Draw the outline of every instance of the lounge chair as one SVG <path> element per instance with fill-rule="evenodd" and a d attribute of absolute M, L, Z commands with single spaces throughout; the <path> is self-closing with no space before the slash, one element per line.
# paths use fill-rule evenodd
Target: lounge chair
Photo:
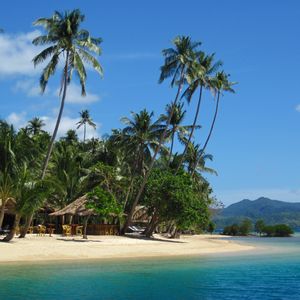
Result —
<path fill-rule="evenodd" d="M 144 229 L 140 229 L 135 226 L 129 226 L 128 229 L 133 233 L 141 233 L 145 230 Z"/>

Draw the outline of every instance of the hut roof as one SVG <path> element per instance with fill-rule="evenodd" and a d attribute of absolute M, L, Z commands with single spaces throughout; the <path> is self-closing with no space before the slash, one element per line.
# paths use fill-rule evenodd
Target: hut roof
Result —
<path fill-rule="evenodd" d="M 51 216 L 59 216 L 68 214 L 71 215 L 75 215 L 84 216 L 96 214 L 92 209 L 90 209 L 86 208 L 87 198 L 87 196 L 85 195 L 77 199 L 62 209 L 49 214 Z"/>

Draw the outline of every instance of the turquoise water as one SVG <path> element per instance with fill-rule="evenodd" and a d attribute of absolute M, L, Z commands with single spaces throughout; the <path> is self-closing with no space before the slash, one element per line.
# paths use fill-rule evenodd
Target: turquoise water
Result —
<path fill-rule="evenodd" d="M 300 237 L 272 239 L 238 238 L 237 242 L 257 245 L 258 249 L 255 254 L 221 255 L 182 259 L 133 260 L 113 262 L 88 262 L 24 265 L 11 264 L 5 265 L 0 265 L 0 299 L 6 300 L 15 299 L 67 299 L 222 299 L 300 299 Z"/>

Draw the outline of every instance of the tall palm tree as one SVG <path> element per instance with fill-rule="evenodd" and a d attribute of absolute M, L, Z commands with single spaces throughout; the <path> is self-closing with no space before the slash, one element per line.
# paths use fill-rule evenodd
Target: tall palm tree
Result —
<path fill-rule="evenodd" d="M 201 105 L 203 88 L 210 89 L 210 79 L 213 75 L 219 68 L 223 63 L 220 61 L 214 62 L 214 54 L 211 55 L 207 55 L 202 51 L 197 54 L 196 60 L 188 70 L 187 78 L 188 86 L 184 92 L 182 97 L 185 97 L 189 104 L 190 103 L 195 92 L 199 89 L 199 96 L 197 104 L 196 110 L 192 127 L 189 137 L 183 152 L 181 160 L 181 163 L 183 162 L 189 145 L 192 139 L 194 132 L 197 123 Z M 181 164 L 179 164 L 178 172 Z"/>
<path fill-rule="evenodd" d="M 174 48 L 164 49 L 162 53 L 165 58 L 164 64 L 161 68 L 161 74 L 159 79 L 159 83 L 162 83 L 166 78 L 172 77 L 171 86 L 178 85 L 177 92 L 175 98 L 173 102 L 175 106 L 176 105 L 180 95 L 185 79 L 185 75 L 187 70 L 190 66 L 194 58 L 194 54 L 197 49 L 201 43 L 197 42 L 193 42 L 190 37 L 186 36 L 178 36 L 173 40 Z M 145 175 L 135 198 L 132 204 L 131 209 L 127 216 L 125 223 L 122 229 L 122 233 L 124 234 L 130 224 L 135 208 L 141 197 L 150 174 L 155 162 L 155 160 L 165 140 L 168 128 L 170 124 L 173 113 L 173 111 L 171 111 L 164 130 L 161 135 L 159 142 L 153 155 L 151 161 L 148 171 Z"/>
<path fill-rule="evenodd" d="M 210 86 L 216 96 L 216 103 L 215 112 L 213 118 L 208 135 L 199 155 L 198 161 L 196 164 L 196 166 L 199 162 L 203 153 L 205 153 L 205 150 L 211 137 L 215 124 L 219 108 L 220 95 L 221 96 L 223 91 L 234 93 L 235 92 L 232 86 L 237 83 L 233 82 L 229 82 L 229 76 L 231 76 L 223 71 L 217 73 L 215 77 L 210 80 Z M 196 172 L 195 171 L 194 169 L 192 173 Z"/>
<path fill-rule="evenodd" d="M 35 135 L 39 134 L 42 130 L 42 129 L 45 125 L 44 121 L 41 119 L 37 117 L 34 117 L 32 120 L 28 121 L 27 129 L 30 134 Z"/>
<path fill-rule="evenodd" d="M 79 125 L 77 127 L 78 130 L 83 124 L 84 128 L 84 137 L 83 141 L 85 142 L 86 136 L 86 125 L 88 125 L 96 129 L 96 125 L 91 118 L 88 110 L 83 110 L 79 113 L 81 118 L 81 120 L 75 125 Z"/>
<path fill-rule="evenodd" d="M 71 81 L 73 72 L 77 73 L 80 83 L 82 96 L 86 95 L 85 85 L 87 75 L 83 61 L 91 65 L 102 77 L 103 72 L 101 66 L 95 57 L 91 53 L 98 55 L 102 54 L 99 46 L 102 41 L 100 38 L 95 38 L 91 37 L 88 31 L 84 29 L 80 29 L 80 25 L 84 20 L 84 15 L 77 9 L 70 12 L 61 13 L 56 11 L 51 18 L 41 18 L 35 21 L 33 25 L 43 26 L 47 33 L 38 37 L 33 40 L 33 45 L 42 45 L 51 44 L 45 49 L 33 58 L 34 67 L 50 58 L 49 62 L 43 70 L 40 80 L 41 93 L 44 92 L 50 77 L 54 75 L 60 59 L 64 59 L 64 64 L 60 90 L 61 102 L 59 112 L 54 130 L 51 139 L 42 171 L 42 178 L 44 178 L 47 168 L 63 112 L 68 85 Z"/>

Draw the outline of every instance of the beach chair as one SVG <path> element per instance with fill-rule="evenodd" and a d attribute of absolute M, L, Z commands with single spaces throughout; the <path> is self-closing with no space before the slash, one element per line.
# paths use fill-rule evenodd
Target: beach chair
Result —
<path fill-rule="evenodd" d="M 71 236 L 72 232 L 71 231 L 72 227 L 69 225 L 62 225 L 63 231 L 63 236 Z"/>
<path fill-rule="evenodd" d="M 76 235 L 83 235 L 83 226 L 76 226 Z"/>
<path fill-rule="evenodd" d="M 38 227 L 38 236 L 45 236 L 46 232 L 46 226 L 42 225 L 38 225 L 37 229 Z"/>

